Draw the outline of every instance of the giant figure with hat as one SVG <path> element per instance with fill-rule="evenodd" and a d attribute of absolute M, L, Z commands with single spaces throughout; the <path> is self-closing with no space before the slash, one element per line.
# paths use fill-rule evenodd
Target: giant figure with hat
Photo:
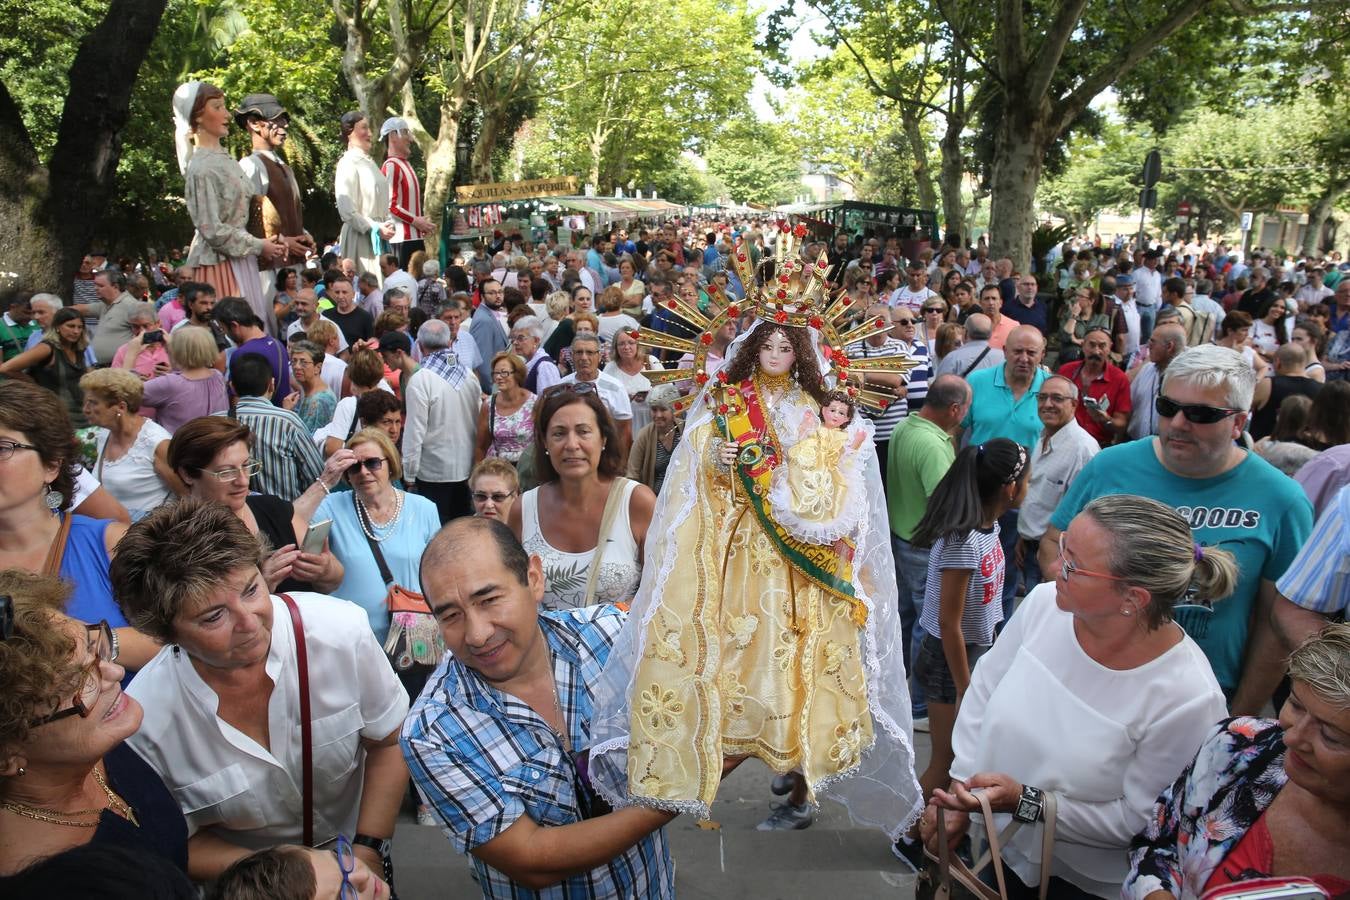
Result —
<path fill-rule="evenodd" d="M 424 249 L 424 238 L 435 226 L 423 213 L 422 195 L 418 177 L 409 160 L 413 139 L 410 126 L 404 117 L 392 117 L 385 120 L 380 129 L 380 137 L 386 146 L 386 157 L 381 167 L 389 185 L 389 215 L 394 224 L 394 234 L 390 241 L 390 252 L 397 256 L 400 267 L 406 269 L 410 259 L 417 250 Z M 421 272 L 413 272 L 413 277 L 421 277 Z"/>
<path fill-rule="evenodd" d="M 315 242 L 303 226 L 303 207 L 298 184 L 292 170 L 279 155 L 287 139 L 290 121 L 288 112 L 273 95 L 264 93 L 248 94 L 234 113 L 236 122 L 250 134 L 253 152 L 239 161 L 239 165 L 254 186 L 255 198 L 250 228 L 256 235 L 267 238 L 281 237 L 287 244 L 287 256 L 274 268 L 262 269 L 261 281 L 265 296 L 270 300 L 275 290 L 276 269 L 303 265 L 310 254 L 315 252 Z"/>
<path fill-rule="evenodd" d="M 282 236 L 262 237 L 252 234 L 247 227 L 255 193 L 254 186 L 231 155 L 221 145 L 229 130 L 232 115 L 219 88 L 201 81 L 189 81 L 178 87 L 172 101 L 178 161 L 184 176 L 184 199 L 195 230 L 186 265 L 193 269 L 193 279 L 213 285 L 217 297 L 243 296 L 264 328 L 275 334 L 277 325 L 270 301 L 264 296 L 259 277 L 259 268 L 274 268 L 289 254 L 289 245 Z"/>

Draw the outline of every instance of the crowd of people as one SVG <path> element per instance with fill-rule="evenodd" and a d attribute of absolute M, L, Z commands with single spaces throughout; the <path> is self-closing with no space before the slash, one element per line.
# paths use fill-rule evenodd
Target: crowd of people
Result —
<path fill-rule="evenodd" d="M 94 867 L 112 896 L 194 895 L 194 882 L 218 898 L 385 896 L 397 886 L 390 849 L 401 808 L 444 830 L 489 896 L 673 896 L 668 810 L 638 804 L 612 810 L 590 786 L 586 763 L 594 688 L 645 574 L 674 460 L 688 449 L 685 416 L 703 384 L 756 378 L 767 393 L 803 355 L 907 359 L 904 371 L 865 371 L 835 385 L 801 382 L 823 424 L 855 422 L 857 393 L 882 398 L 849 440 L 871 440 L 885 492 L 864 499 L 888 524 L 903 665 L 914 728 L 931 734 L 921 811 L 897 810 L 896 855 L 919 870 L 940 841 L 964 854 L 967 838 L 1019 821 L 999 863 L 1009 896 L 1183 898 L 1262 876 L 1304 876 L 1329 897 L 1350 891 L 1350 627 L 1339 623 L 1350 600 L 1350 272 L 1335 259 L 1285 259 L 1198 242 L 1107 247 L 1074 240 L 1024 271 L 960 240 L 838 232 L 803 249 L 873 332 L 844 348 L 812 346 L 810 328 L 758 323 L 731 255 L 772 256 L 778 225 L 749 219 L 684 219 L 599 230 L 576 246 L 505 231 L 465 246 L 444 268 L 428 256 L 405 122 L 344 116 L 338 198 L 345 229 L 331 245 L 312 240 L 283 196 L 285 113 L 269 95 L 252 95 L 233 113 L 210 84 L 174 96 L 198 237 L 178 267 L 85 259 L 71 297 L 16 295 L 5 310 L 0 422 L 0 893 L 57 892 Z M 772 568 L 734 487 L 708 504 L 731 546 L 751 549 L 722 566 L 754 592 Z M 804 773 L 787 767 L 767 787 L 781 796 L 761 830 L 809 828 L 815 816 Z M 259 239 L 242 230 L 238 197 L 266 196 L 281 230 Z M 239 175 L 218 144 L 234 118 L 252 134 L 255 154 Z M 700 453 L 715 470 L 743 464 L 735 446 Z M 725 323 L 698 336 L 679 307 Z M 749 640 L 755 615 L 735 615 L 725 627 Z M 385 172 L 369 156 L 374 140 L 385 143 Z M 1056 838 L 1047 857 L 1039 839 L 1052 821 Z M 682 712 L 658 697 L 655 720 Z M 699 337 L 698 355 L 670 348 Z"/>

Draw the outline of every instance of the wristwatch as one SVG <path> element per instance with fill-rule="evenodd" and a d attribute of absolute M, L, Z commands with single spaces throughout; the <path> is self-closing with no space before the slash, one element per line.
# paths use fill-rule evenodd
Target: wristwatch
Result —
<path fill-rule="evenodd" d="M 1012 814 L 1014 819 L 1021 822 L 1030 824 L 1039 821 L 1042 817 L 1044 805 L 1044 798 L 1043 791 L 1035 787 L 1024 785 L 1018 802 Z"/>
<path fill-rule="evenodd" d="M 379 856 L 383 859 L 388 857 L 392 846 L 392 841 L 388 838 L 377 838 L 364 834 L 358 833 L 351 839 L 350 844 L 355 845 L 365 846 L 375 850 Z"/>

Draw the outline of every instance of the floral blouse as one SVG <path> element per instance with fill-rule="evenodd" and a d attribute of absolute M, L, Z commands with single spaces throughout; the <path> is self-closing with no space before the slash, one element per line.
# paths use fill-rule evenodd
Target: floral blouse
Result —
<path fill-rule="evenodd" d="M 1237 845 L 1274 800 L 1285 783 L 1283 730 L 1276 721 L 1242 717 L 1221 722 L 1180 777 L 1159 796 L 1152 818 L 1130 844 L 1130 871 L 1121 890 L 1122 900 L 1140 900 L 1153 891 L 1164 890 L 1179 898 L 1200 898 L 1216 868 Z"/>

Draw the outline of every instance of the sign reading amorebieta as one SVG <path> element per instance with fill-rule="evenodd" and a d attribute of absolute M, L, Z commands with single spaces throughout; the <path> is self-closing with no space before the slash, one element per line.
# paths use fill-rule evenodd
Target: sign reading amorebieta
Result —
<path fill-rule="evenodd" d="M 513 182 L 469 185 L 456 187 L 456 202 L 460 205 L 504 202 L 551 196 L 562 196 L 575 194 L 578 187 L 578 179 L 574 176 Z"/>

